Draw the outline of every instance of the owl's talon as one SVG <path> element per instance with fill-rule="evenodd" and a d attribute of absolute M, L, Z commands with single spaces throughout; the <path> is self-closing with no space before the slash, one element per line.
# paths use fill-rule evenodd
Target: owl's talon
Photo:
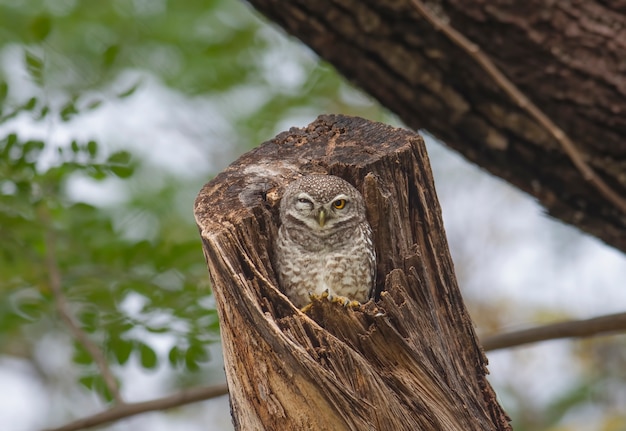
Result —
<path fill-rule="evenodd" d="M 359 301 L 349 299 L 349 298 L 342 296 L 336 296 L 331 299 L 332 302 L 338 303 L 345 307 L 346 308 L 359 308 L 361 304 Z"/>
<path fill-rule="evenodd" d="M 304 306 L 299 309 L 305 313 L 309 311 L 312 307 L 314 301 L 319 301 L 325 299 L 333 303 L 338 303 L 346 308 L 350 308 L 354 309 L 358 308 L 362 305 L 359 301 L 351 299 L 347 297 L 338 295 L 334 295 L 330 293 L 329 289 L 325 289 L 321 294 L 316 294 L 310 291 L 308 294 L 310 302 Z"/>
<path fill-rule="evenodd" d="M 330 295 L 329 290 L 330 289 L 326 289 L 320 294 L 315 293 L 312 291 L 308 291 L 308 296 L 310 301 L 317 300 L 325 299 L 332 300 L 333 296 Z"/>
<path fill-rule="evenodd" d="M 361 305 L 362 304 L 358 301 L 354 300 L 350 300 L 349 302 L 345 304 L 345 307 L 348 308 L 356 309 L 360 307 Z"/>

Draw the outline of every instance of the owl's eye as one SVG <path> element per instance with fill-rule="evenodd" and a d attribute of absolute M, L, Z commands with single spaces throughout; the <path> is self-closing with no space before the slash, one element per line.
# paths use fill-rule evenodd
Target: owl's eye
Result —
<path fill-rule="evenodd" d="M 312 204 L 312 203 L 309 199 L 303 198 L 299 198 L 298 201 L 299 203 L 306 204 Z"/>
<path fill-rule="evenodd" d="M 332 204 L 335 209 L 342 209 L 344 208 L 346 204 L 346 200 L 344 199 L 339 199 L 335 201 Z"/>

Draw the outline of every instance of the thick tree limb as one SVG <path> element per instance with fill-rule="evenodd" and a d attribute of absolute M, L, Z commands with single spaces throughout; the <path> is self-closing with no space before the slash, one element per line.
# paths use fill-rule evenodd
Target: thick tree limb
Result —
<path fill-rule="evenodd" d="M 517 103 L 520 108 L 524 110 L 536 121 L 550 133 L 563 149 L 585 180 L 589 181 L 605 198 L 626 215 L 626 201 L 604 182 L 586 162 L 570 138 L 557 126 L 511 82 L 479 48 L 468 40 L 461 34 L 431 13 L 420 0 L 411 0 L 416 9 L 435 29 L 444 33 L 454 43 L 477 61 L 492 80 L 498 84 L 503 91 Z"/>
<path fill-rule="evenodd" d="M 476 58 L 425 19 L 411 0 L 323 0 L 318 2 L 274 0 L 249 0 L 255 7 L 303 41 L 350 79 L 380 101 L 413 128 L 424 128 L 481 166 L 536 197 L 552 215 L 577 226 L 626 252 L 626 215 L 598 190 L 598 182 L 591 183 L 585 164 L 616 194 L 611 200 L 618 202 L 626 197 L 626 69 L 622 60 L 626 57 L 626 12 L 616 4 L 598 0 L 579 3 L 509 0 L 443 0 L 437 3 L 437 15 L 475 44 L 533 104 L 541 108 L 546 117 L 575 142 L 579 153 L 564 150 L 552 133 L 515 100 L 505 94 Z"/>
<path fill-rule="evenodd" d="M 582 320 L 578 320 L 556 323 L 514 332 L 499 334 L 485 337 L 482 343 L 485 351 L 489 351 L 517 346 L 542 341 L 574 337 L 586 337 L 622 331 L 626 331 L 626 313 L 620 313 Z"/>
<path fill-rule="evenodd" d="M 510 430 L 507 418 L 486 379 L 486 362 L 458 290 L 423 141 L 415 133 L 360 119 L 340 116 L 323 116 L 304 129 L 291 129 L 243 156 L 204 187 L 196 200 L 195 215 L 201 234 L 219 313 L 226 372 L 235 427 L 242 430 L 276 430 L 299 429 L 334 430 Z M 375 234 L 379 299 L 354 310 L 326 300 L 315 300 L 306 316 L 278 290 L 271 260 L 277 227 L 277 207 L 283 186 L 303 173 L 332 173 L 348 180 L 364 193 L 369 221 Z"/>
<path fill-rule="evenodd" d="M 227 394 L 228 392 L 226 384 L 213 386 L 201 387 L 184 390 L 170 396 L 143 402 L 121 404 L 97 414 L 77 420 L 57 428 L 51 428 L 44 431 L 76 431 L 106 424 L 122 419 L 151 411 L 159 411 L 213 398 Z"/>

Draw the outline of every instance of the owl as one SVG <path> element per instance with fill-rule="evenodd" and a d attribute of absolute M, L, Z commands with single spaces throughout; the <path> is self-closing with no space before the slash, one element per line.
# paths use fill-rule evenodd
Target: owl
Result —
<path fill-rule="evenodd" d="M 368 300 L 374 288 L 376 260 L 371 228 L 367 220 L 363 197 L 353 186 L 341 178 L 330 175 L 309 175 L 292 182 L 286 187 L 280 205 L 280 226 L 275 244 L 274 256 L 280 288 L 296 306 L 302 307 L 309 303 L 311 295 L 326 295 L 345 304 L 357 305 Z"/>

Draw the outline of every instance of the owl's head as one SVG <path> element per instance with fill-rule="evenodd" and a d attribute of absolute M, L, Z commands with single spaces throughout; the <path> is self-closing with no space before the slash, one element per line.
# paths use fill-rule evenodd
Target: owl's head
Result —
<path fill-rule="evenodd" d="M 365 221 L 365 208 L 362 195 L 348 182 L 338 177 L 330 175 L 310 175 L 301 178 L 289 184 L 286 188 L 280 206 L 280 213 L 282 222 L 302 224 L 314 232 L 322 234 L 334 231 L 339 228 L 352 226 Z"/>

